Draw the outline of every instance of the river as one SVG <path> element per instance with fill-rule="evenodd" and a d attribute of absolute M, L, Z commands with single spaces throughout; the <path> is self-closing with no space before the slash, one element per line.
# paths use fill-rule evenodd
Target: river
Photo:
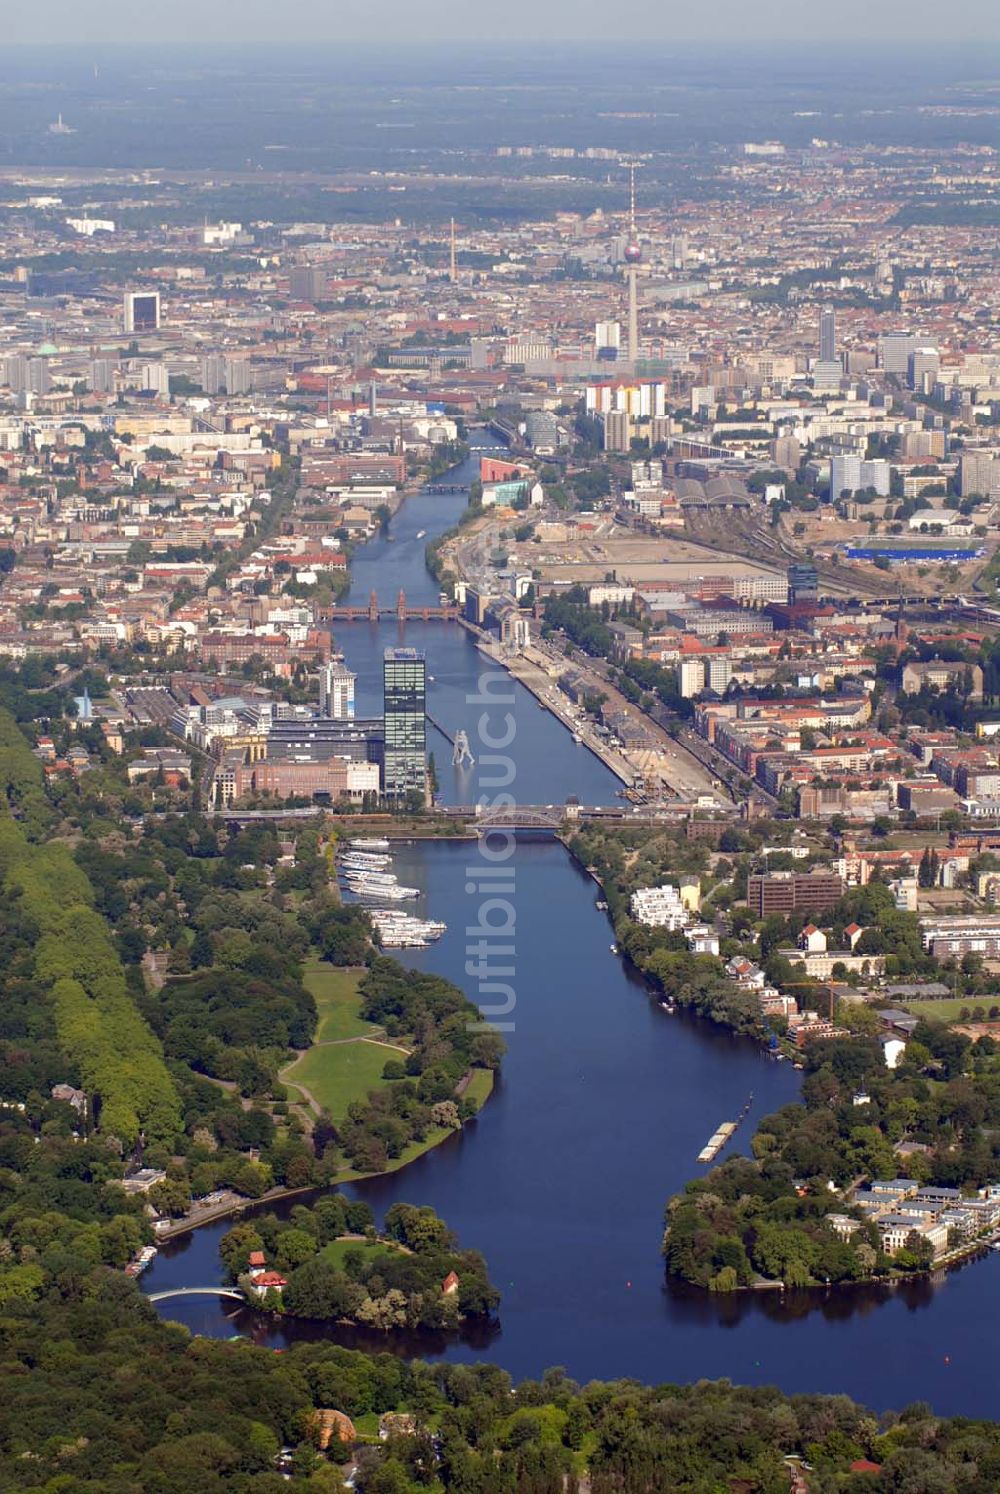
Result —
<path fill-rule="evenodd" d="M 408 1346 L 456 1360 L 494 1359 L 520 1379 L 561 1363 L 578 1379 L 631 1376 L 650 1382 L 724 1376 L 743 1383 L 774 1383 L 786 1390 L 844 1392 L 881 1410 L 923 1398 L 943 1413 L 999 1414 L 983 1327 L 1000 1288 L 1000 1256 L 902 1287 L 802 1293 L 746 1293 L 720 1299 L 666 1284 L 658 1253 L 664 1200 L 699 1171 L 695 1156 L 720 1121 L 735 1117 L 753 1091 L 754 1110 L 732 1147 L 745 1150 L 757 1118 L 797 1096 L 798 1074 L 764 1057 L 754 1045 L 691 1017 L 666 1015 L 611 950 L 607 917 L 594 908 L 598 890 L 556 841 L 520 840 L 511 864 L 516 888 L 516 1003 L 501 1082 L 480 1116 L 465 1131 L 400 1173 L 355 1186 L 379 1215 L 395 1200 L 431 1204 L 467 1244 L 482 1250 L 502 1295 L 499 1332 L 489 1341 Z M 516 733 L 512 745 L 518 802 L 614 802 L 614 776 L 512 681 Z M 395 857 L 401 880 L 422 888 L 418 908 L 448 922 L 442 941 L 405 959 L 473 989 L 465 970 L 465 927 L 476 920 L 479 895 L 466 891 L 477 851 L 467 843 L 405 845 Z M 386 601 L 403 586 L 412 601 L 436 600 L 437 588 L 423 567 L 424 538 L 452 525 L 462 502 L 448 495 L 409 498 L 393 524 L 394 541 L 375 540 L 353 562 L 354 596 L 365 598 L 373 586 Z M 450 729 L 474 726 L 467 699 L 488 664 L 459 627 L 407 623 L 404 641 L 428 651 L 429 710 Z M 152 1291 L 221 1281 L 218 1240 L 230 1223 L 222 1221 L 164 1246 L 142 1284 Z M 247 1333 L 276 1346 L 318 1329 L 256 1318 L 246 1309 L 197 1297 L 163 1303 L 162 1312 L 205 1334 Z M 338 641 L 358 674 L 359 711 L 380 709 L 380 650 L 401 637 L 397 624 L 345 626 Z M 452 770 L 445 743 L 436 753 L 443 799 L 467 804 L 475 795 L 475 775 Z"/>

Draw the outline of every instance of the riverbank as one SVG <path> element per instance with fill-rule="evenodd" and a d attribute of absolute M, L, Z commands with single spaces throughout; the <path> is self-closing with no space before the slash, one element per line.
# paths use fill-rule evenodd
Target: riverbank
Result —
<path fill-rule="evenodd" d="M 336 830 L 340 840 L 378 838 L 405 841 L 474 838 L 476 832 L 467 821 L 455 816 L 436 815 L 429 810 L 421 817 L 396 817 L 388 814 L 340 815 L 324 810 L 324 822 Z"/>
<path fill-rule="evenodd" d="M 385 1063 L 394 1059 L 401 1068 L 413 1049 L 387 1039 L 384 1028 L 361 1017 L 362 997 L 359 987 L 368 967 L 337 967 L 314 956 L 305 964 L 304 981 L 317 1006 L 316 1040 L 280 1071 L 281 1082 L 302 1096 L 289 1102 L 308 1135 L 322 1115 L 329 1114 L 335 1126 L 344 1126 L 349 1109 L 368 1106 L 372 1096 L 391 1095 L 394 1087 L 416 1083 L 403 1077 L 383 1079 Z M 453 1085 L 451 1114 L 431 1123 L 429 1109 L 425 1107 L 428 1123 L 423 1135 L 406 1142 L 397 1156 L 385 1158 L 384 1165 L 367 1169 L 346 1162 L 323 1184 L 271 1188 L 258 1199 L 228 1190 L 208 1207 L 197 1207 L 156 1234 L 161 1242 L 251 1208 L 316 1191 L 317 1187 L 337 1187 L 391 1174 L 407 1166 L 458 1134 L 474 1119 L 494 1091 L 495 1075 L 491 1068 L 466 1067 Z M 313 1068 L 301 1069 L 311 1061 Z"/>
<path fill-rule="evenodd" d="M 759 1045 L 762 1055 L 771 1060 L 778 1059 L 778 1052 L 771 1050 L 763 1018 L 746 1007 L 741 999 L 733 1006 L 726 1005 L 727 999 L 740 997 L 738 987 L 722 975 L 719 961 L 719 977 L 711 989 L 712 999 L 707 999 L 706 990 L 687 978 L 699 972 L 710 957 L 700 956 L 702 967 L 692 964 L 668 986 L 654 968 L 649 968 L 633 954 L 633 944 L 641 957 L 645 952 L 644 939 L 658 932 L 635 922 L 629 914 L 627 896 L 614 882 L 609 873 L 596 866 L 578 841 L 589 833 L 609 834 L 622 829 L 635 832 L 650 828 L 641 821 L 630 820 L 598 823 L 580 820 L 571 834 L 559 833 L 558 838 L 575 864 L 593 880 L 603 893 L 615 939 L 614 954 L 643 981 L 651 996 L 674 1008 L 683 1010 L 733 1034 L 749 1038 Z M 676 827 L 657 825 L 656 834 L 661 835 Z M 680 874 L 667 874 L 666 879 L 678 880 Z M 686 988 L 690 993 L 688 1000 L 681 994 Z"/>
<path fill-rule="evenodd" d="M 579 719 L 572 714 L 569 700 L 563 701 L 559 698 L 554 678 L 521 654 L 504 654 L 492 635 L 461 618 L 460 623 L 476 639 L 479 651 L 506 670 L 570 733 L 578 744 L 584 746 L 607 767 L 630 790 L 637 778 L 625 757 L 599 738 L 585 718 Z"/>
<path fill-rule="evenodd" d="M 398 1158 L 390 1159 L 386 1167 L 376 1172 L 365 1172 L 347 1168 L 341 1170 L 326 1184 L 311 1184 L 296 1188 L 279 1187 L 271 1189 L 256 1199 L 240 1195 L 182 1217 L 156 1233 L 157 1243 L 165 1242 L 228 1218 L 294 1198 L 325 1192 L 342 1186 L 390 1176 L 411 1165 L 448 1140 L 460 1135 L 471 1122 L 467 1121 L 460 1131 L 453 1128 L 435 1128 L 424 1141 L 411 1143 Z M 491 1096 L 496 1085 L 493 1072 L 477 1070 L 464 1076 L 456 1088 L 456 1096 L 466 1095 L 478 1101 L 480 1109 Z"/>
<path fill-rule="evenodd" d="M 950 1270 L 968 1265 L 1000 1246 L 1000 1228 L 983 1237 L 968 1241 L 936 1258 L 926 1269 L 906 1271 L 896 1270 L 883 1273 L 876 1277 L 836 1282 L 836 1289 L 848 1288 L 855 1290 L 880 1285 L 897 1286 L 901 1283 L 932 1279 Z M 814 1283 L 805 1287 L 793 1287 L 781 1280 L 759 1278 L 748 1284 L 736 1286 L 735 1292 L 790 1291 L 826 1293 L 833 1287 L 830 1283 Z M 695 1290 L 705 1290 L 708 1296 L 712 1293 L 694 1283 L 685 1282 Z"/>

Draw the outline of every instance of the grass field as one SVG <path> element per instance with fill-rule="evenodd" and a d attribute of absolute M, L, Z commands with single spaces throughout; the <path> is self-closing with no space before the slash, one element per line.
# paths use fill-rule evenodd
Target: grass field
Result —
<path fill-rule="evenodd" d="M 967 997 L 909 1001 L 905 1005 L 913 1015 L 941 1021 L 957 1021 L 963 1008 L 971 1014 L 976 1007 L 982 1007 L 984 1019 L 988 1019 L 990 1008 L 1000 1003 L 994 996 L 987 998 L 971 998 Z"/>
<path fill-rule="evenodd" d="M 408 1050 L 380 1042 L 384 1030 L 362 1020 L 359 1014 L 361 999 L 357 988 L 364 969 L 334 967 L 312 956 L 305 964 L 304 982 L 316 1001 L 318 1016 L 315 1044 L 281 1072 L 281 1079 L 294 1092 L 308 1091 L 321 1109 L 327 1110 L 336 1124 L 343 1120 L 352 1101 L 364 1099 L 370 1091 L 385 1084 L 381 1074 L 388 1059 L 404 1059 Z M 400 1157 L 390 1162 L 385 1171 L 396 1171 L 455 1133 L 447 1128 L 432 1127 L 423 1141 L 409 1144 Z M 493 1092 L 494 1073 L 476 1068 L 464 1093 L 481 1107 Z M 338 1174 L 338 1181 L 348 1181 L 365 1175 L 347 1167 Z"/>
<path fill-rule="evenodd" d="M 345 1239 L 337 1239 L 328 1243 L 319 1253 L 322 1258 L 337 1269 L 342 1269 L 347 1252 L 353 1250 L 361 1251 L 367 1259 L 375 1259 L 397 1253 L 391 1244 L 377 1241 L 373 1242 Z"/>
<path fill-rule="evenodd" d="M 368 1035 L 379 1030 L 359 1017 L 361 999 L 358 990 L 358 984 L 364 973 L 363 969 L 336 967 L 316 958 L 311 958 L 305 964 L 304 983 L 316 1002 L 319 1019 L 315 1041 L 321 1043 Z"/>
<path fill-rule="evenodd" d="M 330 1043 L 311 1048 L 282 1073 L 284 1083 L 308 1089 L 321 1108 L 328 1110 L 335 1123 L 342 1121 L 351 1103 L 364 1097 L 382 1082 L 382 1071 L 387 1060 L 405 1057 L 404 1051 L 362 1039 L 351 1041 Z"/>
<path fill-rule="evenodd" d="M 480 1069 L 473 1069 L 469 1085 L 464 1092 L 464 1097 L 475 1100 L 481 1108 L 492 1092 L 494 1084 L 494 1074 L 492 1070 Z"/>

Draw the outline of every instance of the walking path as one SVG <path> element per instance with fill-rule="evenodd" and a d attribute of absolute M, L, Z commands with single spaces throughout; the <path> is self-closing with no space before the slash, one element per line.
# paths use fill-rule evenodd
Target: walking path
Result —
<path fill-rule="evenodd" d="M 308 1049 L 302 1050 L 291 1063 L 279 1072 L 281 1082 L 297 1090 L 305 1099 L 314 1116 L 322 1115 L 323 1109 L 310 1088 L 297 1079 L 291 1076 L 291 1072 L 306 1055 L 322 1048 L 341 1047 L 362 1044 L 385 1049 L 390 1052 L 409 1057 L 412 1050 L 391 1042 L 385 1038 L 384 1029 L 372 1027 L 373 1033 L 381 1033 L 382 1037 L 372 1036 L 357 1036 L 352 1038 L 324 1040 L 314 1044 Z"/>

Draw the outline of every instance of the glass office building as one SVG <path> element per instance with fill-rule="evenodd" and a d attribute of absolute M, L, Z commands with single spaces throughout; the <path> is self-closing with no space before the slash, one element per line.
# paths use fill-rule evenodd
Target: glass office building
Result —
<path fill-rule="evenodd" d="M 387 798 L 398 799 L 413 791 L 424 796 L 426 783 L 426 667 L 424 654 L 412 648 L 385 649 L 383 671 L 384 699 L 384 792 Z"/>

